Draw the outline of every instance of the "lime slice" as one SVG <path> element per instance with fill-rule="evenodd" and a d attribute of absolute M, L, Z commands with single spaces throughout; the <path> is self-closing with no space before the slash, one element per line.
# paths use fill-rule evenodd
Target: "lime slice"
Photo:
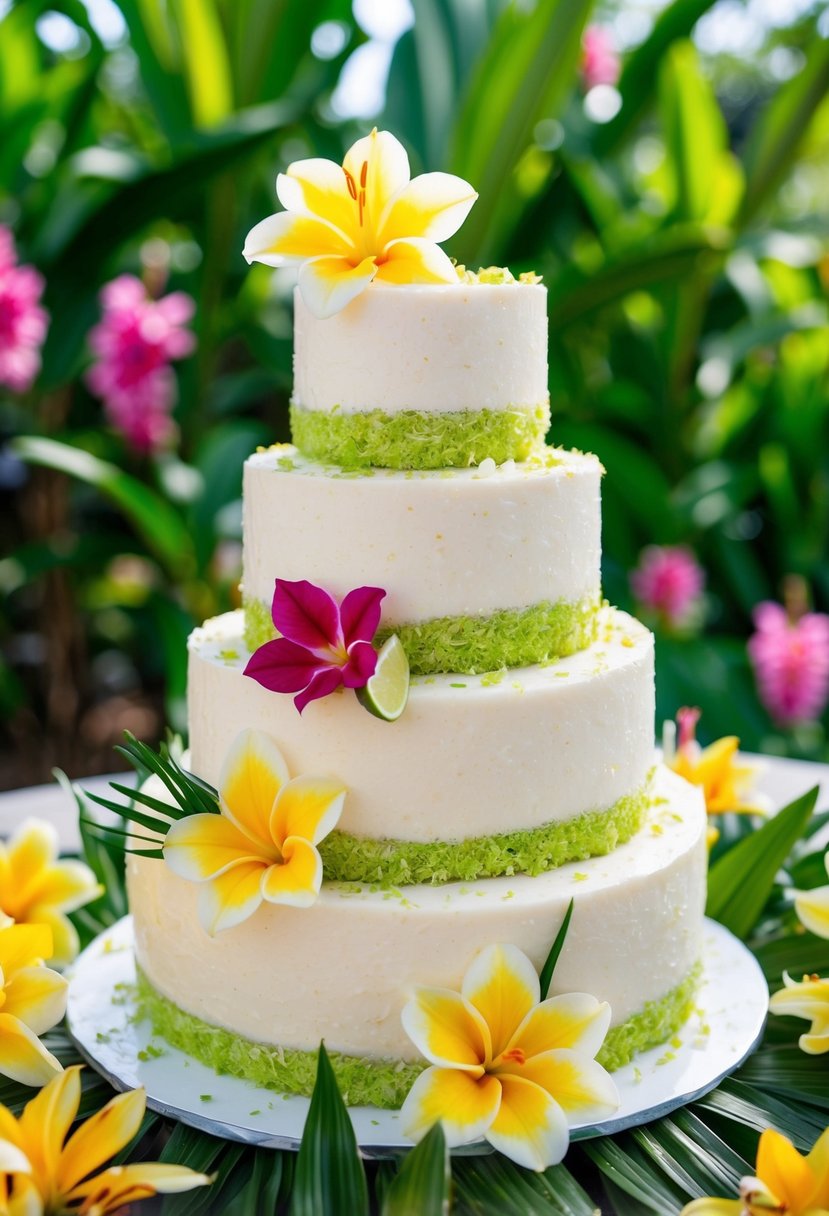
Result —
<path fill-rule="evenodd" d="M 393 635 L 384 643 L 379 652 L 375 672 L 364 687 L 357 690 L 357 696 L 363 706 L 376 716 L 387 721 L 395 721 L 402 713 L 407 703 L 410 679 L 408 659 L 399 637 Z"/>

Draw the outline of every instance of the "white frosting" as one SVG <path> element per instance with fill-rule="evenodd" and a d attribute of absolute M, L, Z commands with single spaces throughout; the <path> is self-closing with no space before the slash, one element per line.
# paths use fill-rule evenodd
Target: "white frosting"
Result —
<path fill-rule="evenodd" d="M 701 793 L 664 769 L 656 781 L 659 798 L 640 834 L 608 856 L 568 865 L 535 878 L 520 876 L 462 885 L 407 887 L 402 894 L 325 884 L 317 903 L 305 910 L 264 904 L 246 923 L 209 939 L 197 917 L 197 886 L 178 877 L 161 861 L 129 858 L 128 871 L 138 961 L 155 987 L 186 1011 L 257 1041 L 314 1051 L 323 1037 L 329 1050 L 411 1059 L 419 1058 L 399 1023 L 402 1007 L 415 984 L 459 989 L 463 974 L 477 953 L 492 943 L 513 943 L 541 968 L 571 897 L 575 899 L 574 915 L 555 975 L 553 991 L 587 991 L 611 1003 L 613 1026 L 625 1021 L 650 1001 L 664 997 L 683 980 L 700 956 L 706 868 L 706 818 Z"/>
<path fill-rule="evenodd" d="M 337 476 L 340 470 L 305 459 L 288 446 L 254 454 L 246 461 L 244 475 L 244 595 L 271 603 L 275 577 L 291 580 L 308 579 L 340 597 L 356 586 L 373 585 L 388 589 L 383 605 L 383 624 L 410 623 L 443 616 L 485 615 L 502 608 L 523 608 L 545 601 L 577 601 L 600 592 L 600 464 L 595 456 L 556 451 L 553 465 L 543 459 L 495 468 L 411 473 L 376 470 L 372 476 Z"/>
<path fill-rule="evenodd" d="M 283 751 L 291 773 L 337 777 L 349 790 L 340 824 L 342 830 L 373 838 L 392 837 L 419 841 L 460 839 L 538 826 L 609 806 L 642 787 L 652 762 L 654 702 L 652 636 L 639 622 L 612 608 L 602 612 L 598 641 L 585 650 L 549 665 L 509 670 L 496 685 L 485 676 L 442 675 L 414 681 L 406 710 L 396 723 L 383 722 L 367 712 L 349 690 L 310 703 L 300 718 L 290 695 L 270 692 L 242 673 L 249 656 L 241 639 L 242 617 L 238 612 L 213 619 L 190 635 L 189 712 L 193 771 L 215 785 L 228 747 L 244 727 L 268 732 Z"/>
<path fill-rule="evenodd" d="M 294 400 L 308 410 L 338 410 L 349 413 L 380 409 L 388 413 L 410 410 L 446 412 L 540 405 L 548 401 L 546 289 L 540 285 L 386 285 L 373 284 L 335 316 L 320 320 L 307 309 L 298 290 L 295 294 Z"/>

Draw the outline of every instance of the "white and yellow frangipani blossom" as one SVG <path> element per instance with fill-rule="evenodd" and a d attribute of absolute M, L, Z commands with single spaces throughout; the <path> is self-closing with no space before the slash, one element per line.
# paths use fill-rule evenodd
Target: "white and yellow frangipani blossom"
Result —
<path fill-rule="evenodd" d="M 78 1066 L 73 1066 L 51 1081 L 24 1109 L 18 1120 L 7 1107 L 0 1105 L 0 1212 L 5 1216 L 63 1216 L 70 1211 L 78 1216 L 102 1216 L 124 1210 L 125 1206 L 158 1193 L 178 1193 L 211 1183 L 211 1178 L 179 1165 L 145 1162 L 112 1167 L 96 1173 L 107 1160 L 124 1148 L 138 1133 L 145 1110 L 145 1093 L 141 1089 L 116 1096 L 68 1136 L 80 1104 L 81 1090 Z"/>
<path fill-rule="evenodd" d="M 790 1140 L 773 1129 L 767 1129 L 762 1132 L 758 1146 L 756 1162 L 756 1176 L 742 1177 L 739 1186 L 739 1198 L 699 1198 L 684 1207 L 680 1216 L 825 1216 L 829 1209 L 829 1129 L 823 1132 L 807 1156 L 801 1155 Z"/>
<path fill-rule="evenodd" d="M 829 884 L 810 890 L 795 892 L 795 906 L 797 914 L 803 926 L 821 938 L 829 938 Z M 829 872 L 829 854 L 826 855 L 825 863 Z"/>
<path fill-rule="evenodd" d="M 802 982 L 793 981 L 785 971 L 783 977 L 785 987 L 771 996 L 769 1006 L 770 1012 L 777 1015 L 802 1018 L 811 1022 L 810 1030 L 799 1037 L 799 1046 L 805 1052 L 813 1055 L 829 1053 L 829 978 L 822 978 L 816 974 L 804 976 Z"/>
<path fill-rule="evenodd" d="M 7 843 L 0 842 L 0 912 L 20 924 L 47 924 L 52 931 L 54 952 L 52 960 L 56 966 L 64 966 L 78 954 L 79 944 L 77 932 L 66 914 L 99 897 L 103 891 L 90 868 L 79 860 L 58 860 L 58 836 L 52 824 L 36 819 L 31 819 L 22 823 Z"/>
<path fill-rule="evenodd" d="M 57 1024 L 65 1014 L 68 981 L 45 965 L 45 960 L 51 957 L 53 944 L 51 928 L 47 925 L 19 925 L 7 922 L 0 929 L 0 1073 L 24 1085 L 41 1086 L 63 1070 L 60 1062 L 40 1041 L 39 1036 Z"/>
<path fill-rule="evenodd" d="M 322 883 L 322 861 L 316 846 L 337 825 L 347 790 L 332 779 L 301 776 L 291 780 L 282 754 L 267 734 L 247 729 L 238 736 L 223 763 L 219 784 L 221 814 L 201 813 L 179 819 L 167 833 L 163 846 L 164 858 L 172 870 L 184 878 L 202 884 L 198 910 L 202 925 L 210 935 L 241 923 L 254 913 L 263 901 L 306 908 L 315 901 Z"/>
<path fill-rule="evenodd" d="M 299 286 L 306 305 L 320 319 L 340 311 L 374 280 L 398 284 L 457 283 L 456 268 L 438 244 L 458 231 L 478 195 L 468 183 L 455 175 L 439 172 L 427 173 L 410 180 L 410 165 L 404 146 L 390 133 L 376 129 L 349 148 L 342 165 L 319 157 L 294 162 L 277 178 L 276 193 L 285 210 L 260 222 L 248 234 L 243 253 L 248 262 L 257 261 L 273 267 L 300 263 Z"/>
<path fill-rule="evenodd" d="M 482 950 L 465 973 L 460 993 L 446 989 L 419 988 L 402 1012 L 403 1026 L 415 1045 L 431 1064 L 417 1079 L 402 1105 L 401 1122 L 405 1134 L 417 1142 L 440 1120 L 450 1147 L 482 1138 L 517 1164 L 540 1171 L 563 1159 L 569 1143 L 569 1124 L 576 1120 L 597 1121 L 616 1111 L 620 1101 L 613 1080 L 594 1059 L 606 1036 L 611 1014 L 609 1005 L 583 993 L 560 995 L 541 1001 L 539 977 L 527 956 L 514 945 L 495 945 Z"/>

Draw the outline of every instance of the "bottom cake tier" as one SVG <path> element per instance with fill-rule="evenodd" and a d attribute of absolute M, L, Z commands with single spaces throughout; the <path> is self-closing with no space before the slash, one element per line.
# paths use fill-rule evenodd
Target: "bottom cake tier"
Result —
<path fill-rule="evenodd" d="M 706 873 L 706 816 L 700 791 L 660 768 L 645 824 L 635 837 L 609 855 L 568 865 L 535 877 L 519 875 L 470 883 L 386 889 L 326 882 L 314 906 L 303 909 L 264 904 L 246 922 L 210 938 L 196 915 L 198 886 L 175 875 L 162 860 L 130 857 L 128 879 L 143 1004 L 156 1032 L 221 1072 L 231 1072 L 286 1093 L 310 1093 L 320 1040 L 326 1041 L 348 1103 L 398 1107 L 424 1063 L 402 1029 L 401 1010 L 415 985 L 459 989 L 464 972 L 478 952 L 495 942 L 518 945 L 540 970 L 572 898 L 574 912 L 551 992 L 587 991 L 612 1005 L 611 1029 L 599 1059 L 611 1069 L 675 1033 L 693 1007 L 700 961 Z"/>

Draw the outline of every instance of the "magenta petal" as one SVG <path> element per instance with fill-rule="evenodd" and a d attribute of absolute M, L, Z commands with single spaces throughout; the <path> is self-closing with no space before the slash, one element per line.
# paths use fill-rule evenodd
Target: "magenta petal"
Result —
<path fill-rule="evenodd" d="M 342 640 L 339 609 L 334 599 L 324 590 L 305 580 L 293 582 L 276 578 L 272 605 L 272 619 L 277 630 L 282 636 L 311 650 L 323 650 L 339 646 Z"/>
<path fill-rule="evenodd" d="M 386 594 L 385 590 L 376 587 L 364 586 L 351 591 L 345 596 L 340 607 L 340 619 L 346 646 L 358 640 L 371 642 L 379 625 L 381 613 L 380 603 Z"/>
<path fill-rule="evenodd" d="M 337 666 L 318 670 L 305 689 L 294 698 L 294 703 L 300 715 L 309 702 L 325 697 L 340 687 L 343 681 L 343 670 Z"/>
<path fill-rule="evenodd" d="M 355 641 L 348 649 L 348 663 L 341 668 L 343 682 L 346 688 L 357 688 L 364 687 L 375 671 L 377 662 L 377 654 L 373 647 L 367 641 Z"/>
<path fill-rule="evenodd" d="M 244 670 L 244 674 L 252 678 L 271 691 L 287 693 L 294 692 L 305 688 L 317 672 L 324 668 L 318 657 L 304 647 L 283 637 L 266 643 L 254 652 Z"/>

